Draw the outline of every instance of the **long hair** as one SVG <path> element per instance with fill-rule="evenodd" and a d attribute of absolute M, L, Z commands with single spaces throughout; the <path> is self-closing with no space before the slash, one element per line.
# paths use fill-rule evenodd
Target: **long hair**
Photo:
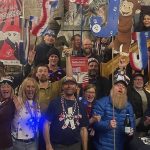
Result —
<path fill-rule="evenodd" d="M 10 99 L 12 99 L 14 95 L 14 90 L 11 86 L 11 92 Z M 0 101 L 2 101 L 2 94 L 0 89 Z M 1 84 L 0 86 L 1 88 Z"/>
<path fill-rule="evenodd" d="M 39 87 L 37 82 L 34 78 L 28 77 L 22 82 L 22 83 L 19 89 L 18 95 L 22 100 L 22 101 L 24 105 L 27 100 L 27 97 L 25 91 L 27 84 L 27 82 L 33 82 L 35 87 L 35 92 L 33 100 L 36 104 L 38 104 L 39 98 Z"/>

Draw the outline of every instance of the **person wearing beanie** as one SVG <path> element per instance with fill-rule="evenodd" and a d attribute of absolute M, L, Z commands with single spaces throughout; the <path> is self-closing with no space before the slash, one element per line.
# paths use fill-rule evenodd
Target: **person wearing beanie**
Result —
<path fill-rule="evenodd" d="M 14 93 L 13 88 L 13 83 L 12 78 L 4 76 L 6 77 L 1 77 L 0 84 L 0 150 L 12 150 L 12 146 L 13 146 L 12 142 L 11 131 L 11 125 L 15 112 L 15 106 L 13 102 L 13 97 Z"/>
<path fill-rule="evenodd" d="M 111 85 L 108 79 L 104 77 L 100 76 L 99 63 L 97 59 L 95 58 L 89 58 L 88 61 L 88 68 L 89 82 L 90 84 L 94 84 L 95 85 L 97 90 L 96 91 L 96 99 L 102 98 L 103 96 L 107 96 L 109 93 L 111 86 Z"/>
<path fill-rule="evenodd" d="M 54 31 L 55 30 L 48 30 L 44 35 L 42 42 L 35 47 L 35 55 L 33 64 L 36 66 L 38 66 L 40 64 L 48 64 L 47 55 L 50 50 L 51 52 L 51 50 L 54 46 L 56 39 L 56 35 Z"/>
<path fill-rule="evenodd" d="M 52 51 L 49 51 L 48 55 L 48 59 L 49 63 L 48 62 L 49 74 L 49 80 L 52 82 L 58 81 L 59 80 L 65 76 L 66 74 L 64 70 L 60 67 L 60 55 L 59 51 L 55 48 L 54 47 L 50 50 Z"/>

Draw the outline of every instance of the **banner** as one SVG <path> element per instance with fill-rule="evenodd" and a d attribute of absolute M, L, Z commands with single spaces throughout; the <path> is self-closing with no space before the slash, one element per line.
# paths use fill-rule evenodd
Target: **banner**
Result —
<path fill-rule="evenodd" d="M 21 22 L 20 18 L 21 14 L 22 2 L 21 0 L 0 0 L 0 37 L 0 61 L 3 61 L 5 65 L 6 64 L 21 64 L 19 63 L 18 52 L 18 45 L 20 40 L 21 34 Z"/>

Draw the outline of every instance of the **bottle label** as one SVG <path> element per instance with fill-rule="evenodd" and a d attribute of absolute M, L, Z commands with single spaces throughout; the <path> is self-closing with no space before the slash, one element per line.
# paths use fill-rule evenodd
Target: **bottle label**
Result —
<path fill-rule="evenodd" d="M 130 127 L 125 127 L 125 133 L 128 134 L 130 133 Z"/>

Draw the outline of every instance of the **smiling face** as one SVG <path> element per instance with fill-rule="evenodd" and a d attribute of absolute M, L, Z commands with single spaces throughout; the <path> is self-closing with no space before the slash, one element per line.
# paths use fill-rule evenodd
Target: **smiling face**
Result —
<path fill-rule="evenodd" d="M 93 45 L 91 40 L 89 39 L 84 39 L 83 42 L 83 49 L 85 54 L 88 55 L 92 53 L 92 49 Z"/>
<path fill-rule="evenodd" d="M 133 81 L 133 87 L 138 90 L 142 90 L 144 86 L 144 82 L 143 77 L 139 76 L 136 76 Z"/>
<path fill-rule="evenodd" d="M 71 81 L 64 83 L 62 88 L 64 93 L 64 95 L 69 96 L 73 96 L 77 91 L 77 84 L 73 82 L 69 82 Z"/>
<path fill-rule="evenodd" d="M 92 103 L 93 102 L 96 95 L 96 93 L 95 88 L 91 87 L 92 88 L 87 89 L 84 94 L 85 99 L 89 102 Z"/>
<path fill-rule="evenodd" d="M 77 35 L 75 35 L 74 38 L 71 43 L 72 43 L 72 47 L 76 50 L 79 50 L 81 46 L 81 36 Z"/>
<path fill-rule="evenodd" d="M 56 39 L 54 35 L 48 35 L 48 34 L 44 36 L 44 42 L 48 45 L 53 45 L 55 43 Z"/>
<path fill-rule="evenodd" d="M 57 55 L 53 54 L 49 56 L 49 64 L 53 66 L 57 66 L 58 65 L 59 57 Z"/>
<path fill-rule="evenodd" d="M 7 83 L 3 83 L 0 85 L 0 89 L 1 97 L 3 100 L 7 100 L 7 99 L 11 98 L 12 91 L 12 87 Z"/>
<path fill-rule="evenodd" d="M 122 1 L 122 2 L 120 6 L 120 12 L 122 16 L 131 16 L 133 14 L 133 10 L 134 4 L 133 3 L 126 0 Z"/>
<path fill-rule="evenodd" d="M 150 15 L 145 15 L 144 18 L 143 22 L 145 27 L 150 27 Z"/>

